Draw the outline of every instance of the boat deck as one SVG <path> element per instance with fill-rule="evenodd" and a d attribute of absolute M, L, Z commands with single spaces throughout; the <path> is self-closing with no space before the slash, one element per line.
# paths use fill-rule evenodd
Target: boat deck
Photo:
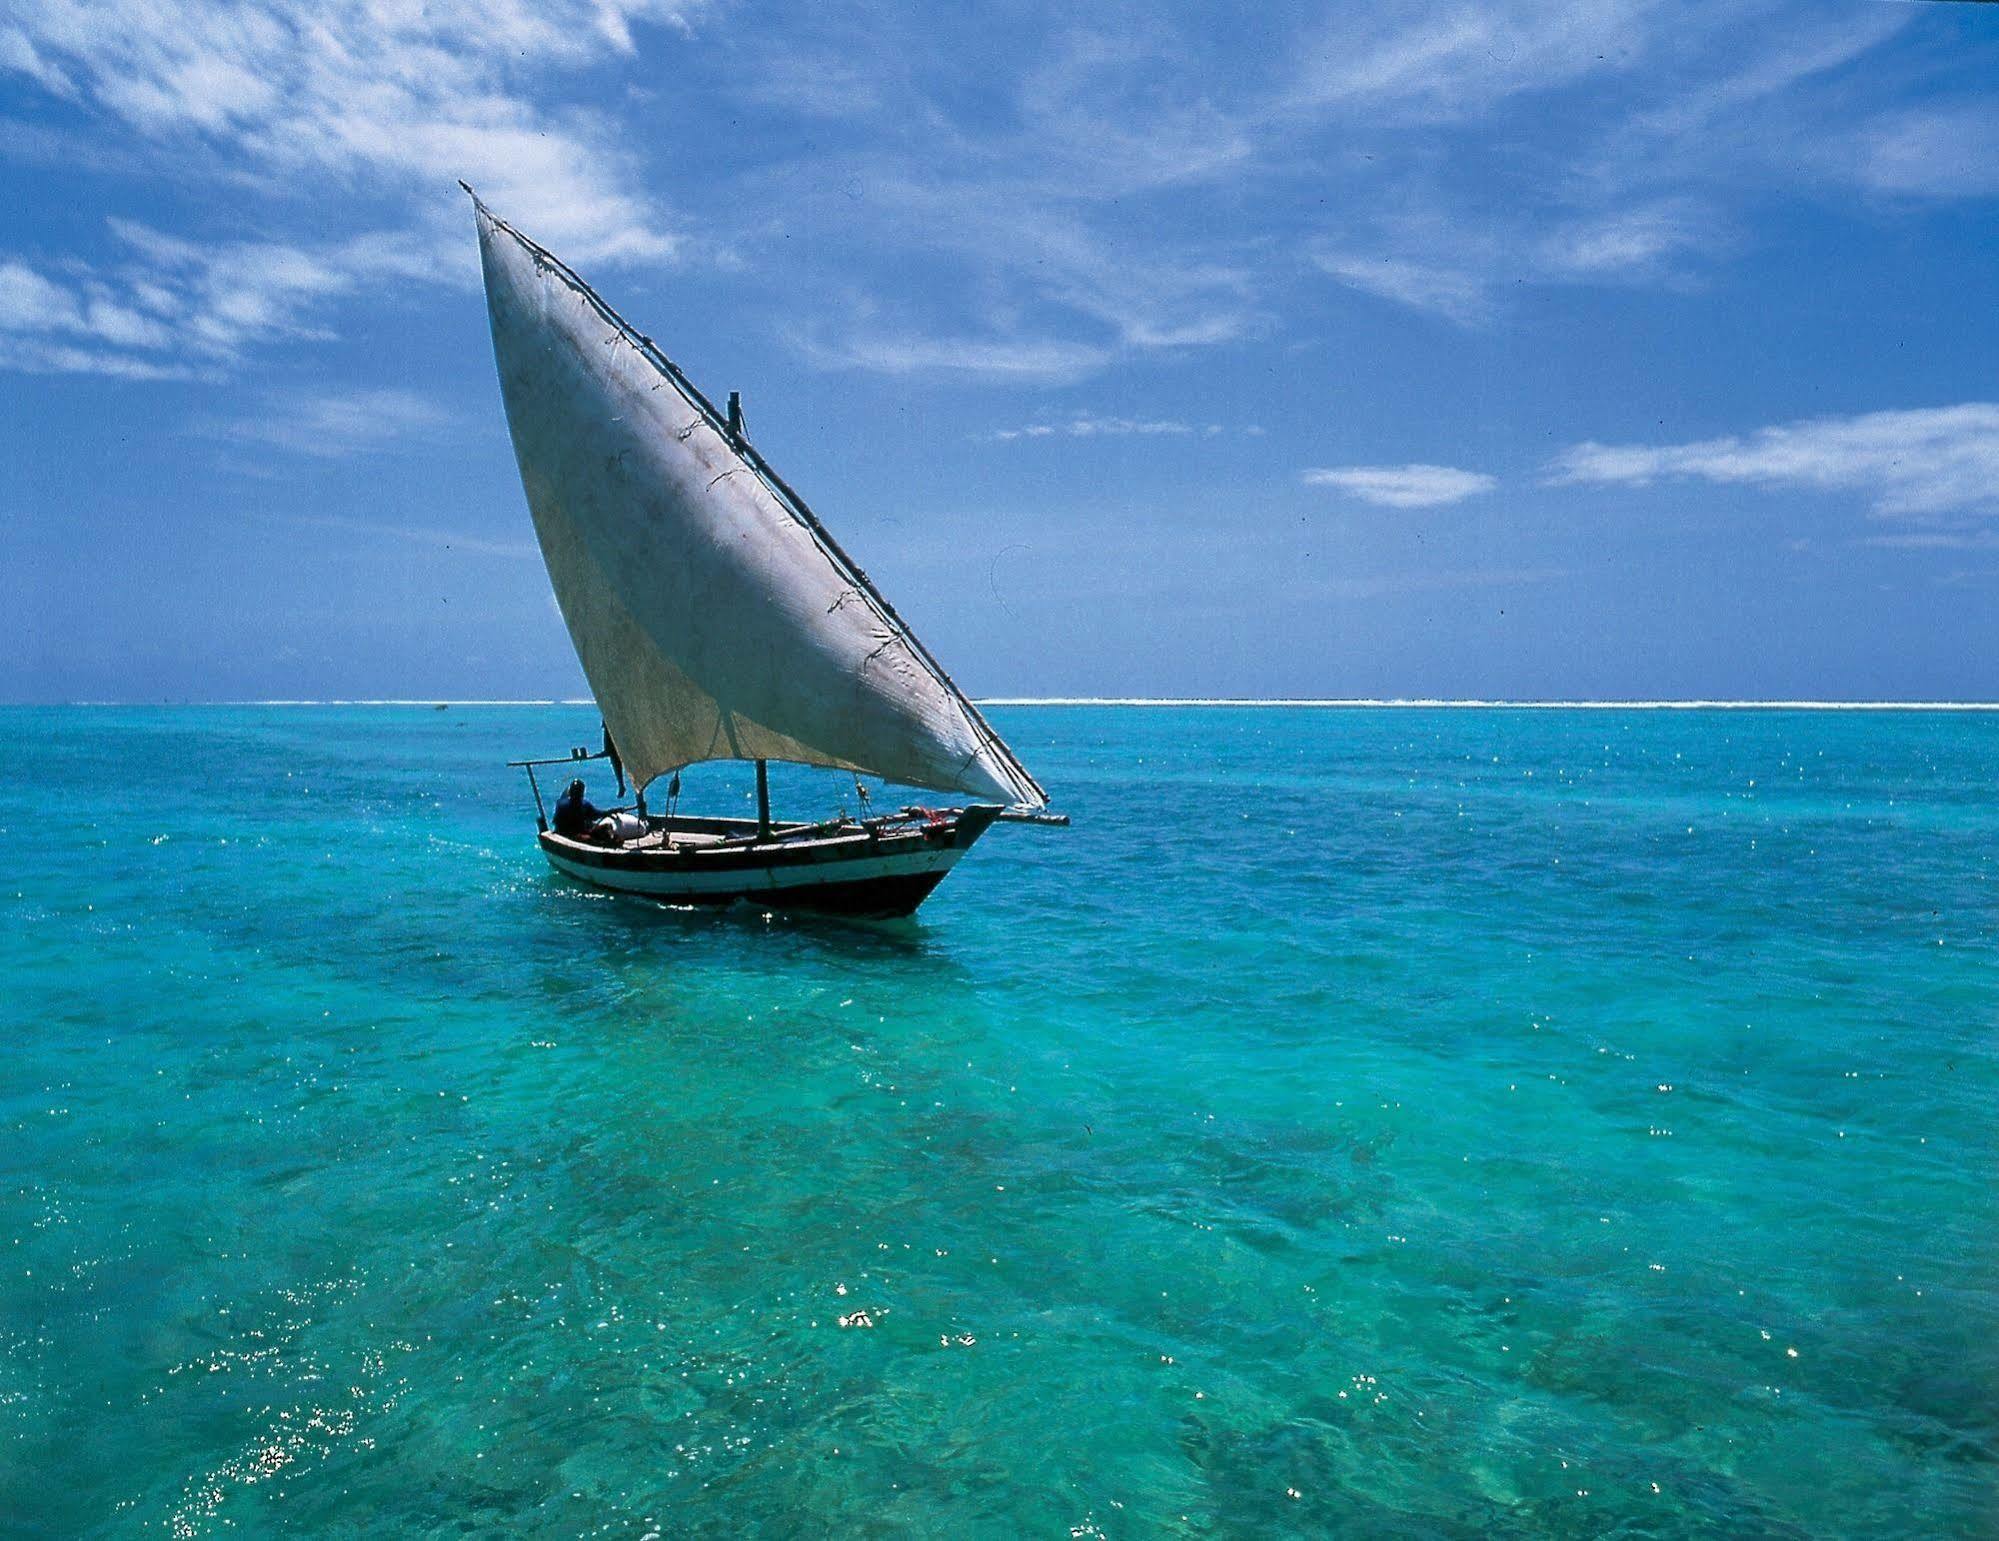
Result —
<path fill-rule="evenodd" d="M 546 839 L 584 851 L 688 855 L 799 850 L 851 842 L 873 842 L 934 827 L 916 819 L 895 815 L 863 821 L 842 817 L 815 824 L 795 822 L 773 823 L 766 836 L 754 820 L 649 815 L 647 833 L 615 843 L 586 836 L 571 836 L 548 832 Z M 633 810 L 620 809 L 609 812 L 630 814 Z"/>
<path fill-rule="evenodd" d="M 541 832 L 541 847 L 558 870 L 596 886 L 673 903 L 717 904 L 744 898 L 774 906 L 885 916 L 908 915 L 965 851 L 1003 812 L 997 806 L 979 805 L 937 812 L 917 810 L 859 822 L 847 817 L 818 824 L 774 824 L 766 835 L 753 820 L 657 818 L 646 834 L 617 845 Z"/>

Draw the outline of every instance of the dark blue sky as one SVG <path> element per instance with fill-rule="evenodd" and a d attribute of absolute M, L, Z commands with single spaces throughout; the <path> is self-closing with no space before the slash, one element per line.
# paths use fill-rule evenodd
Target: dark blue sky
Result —
<path fill-rule="evenodd" d="M 460 177 L 578 268 L 713 394 L 742 389 L 753 435 L 974 693 L 1360 696 L 1994 698 L 1999 679 L 1999 8 L 1969 5 L 1533 3 L 1269 9 L 1248 25 L 1148 6 L 925 8 L 632 3 L 181 6 L 20 4 L 0 28 L 1 700 L 542 696 L 585 693 L 538 559 L 503 426 Z"/>

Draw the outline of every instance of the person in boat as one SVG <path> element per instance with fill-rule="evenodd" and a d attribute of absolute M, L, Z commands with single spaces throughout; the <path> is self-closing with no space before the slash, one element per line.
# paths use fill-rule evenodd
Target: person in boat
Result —
<path fill-rule="evenodd" d="M 603 814 L 588 801 L 584 781 L 579 778 L 572 782 L 556 803 L 553 821 L 554 832 L 558 835 L 579 839 L 586 838 Z"/>

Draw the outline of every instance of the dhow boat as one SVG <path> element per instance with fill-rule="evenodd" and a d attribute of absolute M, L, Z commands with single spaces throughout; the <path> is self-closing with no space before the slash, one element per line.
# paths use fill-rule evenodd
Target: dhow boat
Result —
<path fill-rule="evenodd" d="M 909 916 L 973 844 L 997 823 L 1063 824 L 1032 775 L 813 512 L 748 440 L 737 395 L 723 411 L 571 269 L 472 197 L 504 407 L 532 520 L 558 603 L 605 725 L 604 750 L 510 762 L 527 770 L 544 854 L 557 871 L 597 887 L 680 906 L 731 904 L 876 917 Z M 582 828 L 552 829 L 536 770 L 615 756 L 637 799 Z M 770 760 L 851 771 L 862 800 L 855 813 L 810 823 L 772 818 L 766 766 Z M 756 818 L 693 817 L 676 811 L 681 770 L 701 762 L 755 762 Z M 868 816 L 861 775 L 974 800 Z M 648 808 L 647 790 L 669 777 L 665 811 Z"/>

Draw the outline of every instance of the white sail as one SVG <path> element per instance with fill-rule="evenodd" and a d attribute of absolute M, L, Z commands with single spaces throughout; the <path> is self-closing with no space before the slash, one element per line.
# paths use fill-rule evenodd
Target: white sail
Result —
<path fill-rule="evenodd" d="M 1032 777 L 809 511 L 678 370 L 561 263 L 475 202 L 492 331 L 505 406 L 529 507 L 559 604 L 610 734 L 637 784 L 698 760 L 764 758 L 860 770 L 904 783 L 1040 808 L 1046 799 Z"/>

